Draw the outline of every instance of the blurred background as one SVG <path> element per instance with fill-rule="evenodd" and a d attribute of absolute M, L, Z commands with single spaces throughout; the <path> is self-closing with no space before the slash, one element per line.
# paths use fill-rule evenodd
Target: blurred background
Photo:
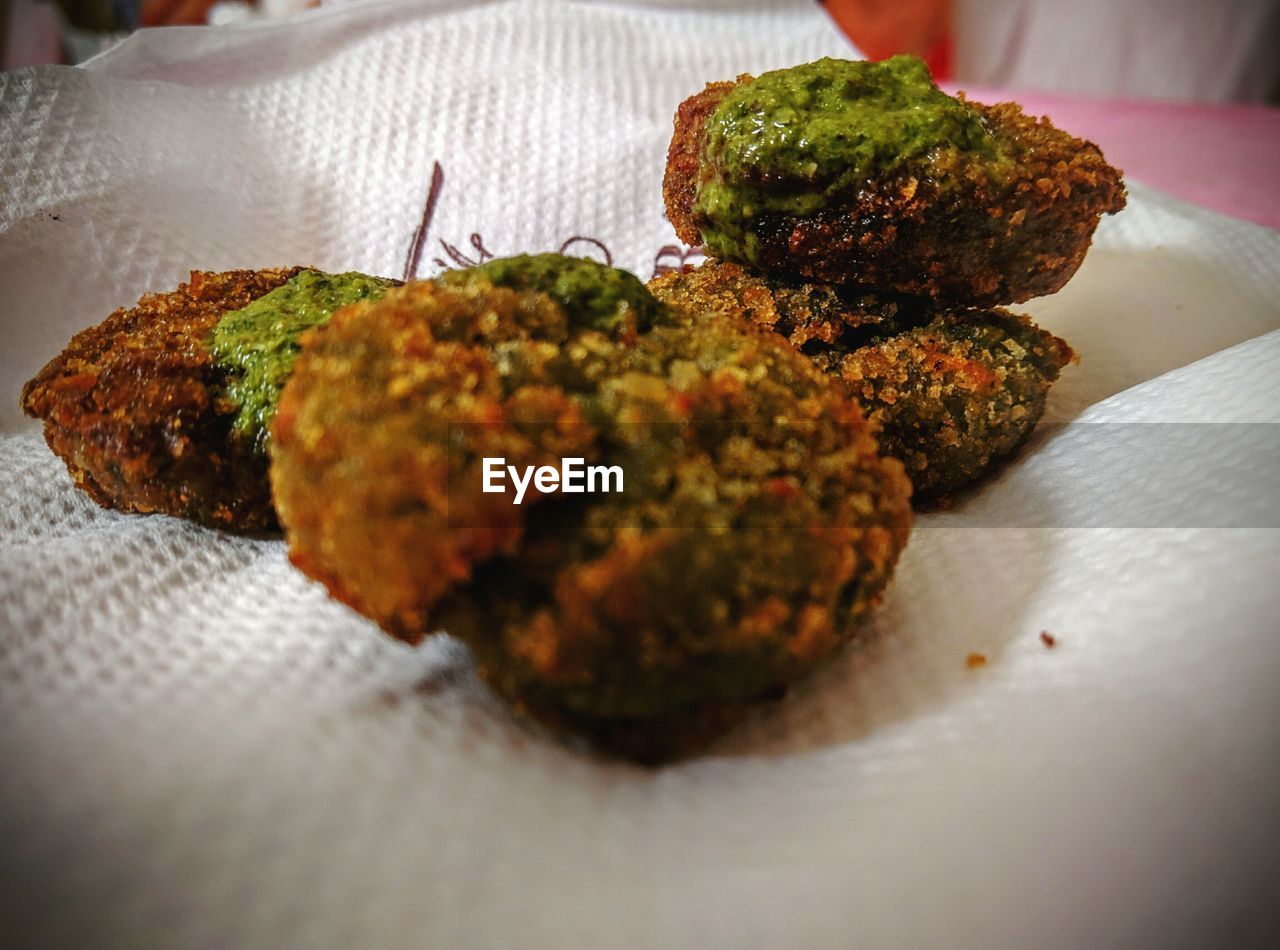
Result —
<path fill-rule="evenodd" d="M 1056 125 L 1096 144 L 1130 179 L 1226 214 L 1280 229 L 1280 16 L 1280 0 L 903 0 L 812 0 L 872 60 L 907 51 L 923 57 L 947 91 L 965 90 L 976 102 L 1018 101 L 1028 114 L 1048 116 Z M 83 62 L 137 29 L 284 17 L 310 7 L 350 3 L 358 0 L 0 0 L 0 64 L 5 70 L 42 64 Z"/>
<path fill-rule="evenodd" d="M 226 23 L 254 18 L 286 15 L 308 7 L 320 5 L 320 0 L 0 0 L 0 48 L 3 52 L 0 67 L 6 70 L 35 65 L 79 63 L 102 51 L 137 29 L 161 26 L 188 26 Z"/>
<path fill-rule="evenodd" d="M 842 30 L 873 60 L 904 51 L 924 56 L 938 79 L 965 85 L 1111 97 L 1202 102 L 1277 102 L 1280 95 L 1280 0 L 1031 0 L 824 0 L 824 6 Z M 137 28 L 167 25 L 190 25 L 286 15 L 307 7 L 347 0 L 0 0 L 3 69 L 50 63 L 74 63 L 86 59 Z"/>
<path fill-rule="evenodd" d="M 1280 92 L 1280 0 L 1059 0 L 826 0 L 827 10 L 850 38 L 873 60 L 899 52 L 914 52 L 929 61 L 936 78 L 965 86 L 1020 89 L 1108 97 L 1205 102 L 1274 102 Z"/>

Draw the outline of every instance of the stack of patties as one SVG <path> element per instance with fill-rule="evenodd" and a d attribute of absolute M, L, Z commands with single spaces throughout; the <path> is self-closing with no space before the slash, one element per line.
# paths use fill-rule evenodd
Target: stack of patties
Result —
<path fill-rule="evenodd" d="M 80 487 L 109 508 L 186 517 L 225 530 L 284 529 L 292 562 L 341 600 L 408 643 L 445 628 L 471 646 L 479 672 L 499 694 L 543 721 L 635 758 L 657 759 L 696 748 L 758 699 L 774 696 L 853 636 L 885 590 L 910 531 L 910 485 L 899 462 L 883 456 L 850 393 L 772 331 L 715 313 L 695 320 L 656 299 L 634 275 L 587 260 L 551 254 L 500 259 L 413 284 L 299 268 L 197 273 L 174 291 L 149 295 L 81 333 L 25 387 L 23 401 Z"/>
<path fill-rule="evenodd" d="M 941 92 L 920 60 L 902 55 L 879 63 L 828 60 L 713 84 L 679 106 L 663 185 L 668 215 L 683 242 L 702 246 L 709 260 L 698 269 L 663 276 L 649 285 L 656 296 L 693 314 L 714 312 L 765 325 L 783 335 L 822 368 L 843 380 L 881 431 L 881 447 L 905 463 L 918 499 L 942 496 L 976 479 L 1025 440 L 1043 412 L 1047 391 L 1074 354 L 1064 341 L 999 306 L 1058 291 L 1081 264 L 1101 215 L 1122 210 L 1126 196 L 1119 171 L 1107 164 L 1097 147 L 1026 116 L 1015 103 L 981 106 Z"/>

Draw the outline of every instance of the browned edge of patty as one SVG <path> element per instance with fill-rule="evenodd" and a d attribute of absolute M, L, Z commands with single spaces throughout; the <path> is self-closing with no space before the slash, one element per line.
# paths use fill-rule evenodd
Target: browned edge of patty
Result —
<path fill-rule="evenodd" d="M 653 294 L 691 317 L 710 311 L 767 328 L 783 336 L 819 367 L 842 381 L 878 428 L 881 451 L 905 463 L 915 488 L 915 501 L 930 503 L 980 478 L 1028 436 L 1043 412 L 1049 388 L 1074 355 L 1068 344 L 1024 317 L 1001 309 L 951 309 L 935 307 L 925 299 L 881 294 L 863 288 L 781 280 L 739 264 L 710 260 L 698 267 L 656 278 L 648 284 Z"/>
<path fill-rule="evenodd" d="M 118 309 L 99 324 L 82 330 L 23 388 L 21 402 L 24 413 L 43 422 L 44 434 L 50 449 L 64 461 L 75 483 L 103 506 L 130 512 L 163 512 L 214 527 L 248 532 L 275 526 L 264 456 L 231 432 L 234 409 L 223 400 L 224 373 L 215 364 L 209 343 L 212 328 L 226 312 L 240 308 L 286 282 L 303 267 L 217 272 L 192 271 L 189 280 L 171 292 L 144 295 L 134 307 Z"/>

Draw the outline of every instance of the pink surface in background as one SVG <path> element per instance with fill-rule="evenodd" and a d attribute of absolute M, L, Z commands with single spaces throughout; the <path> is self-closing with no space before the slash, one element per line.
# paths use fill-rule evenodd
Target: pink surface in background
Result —
<path fill-rule="evenodd" d="M 1098 145 L 1110 163 L 1122 169 L 1126 176 L 1174 196 L 1231 215 L 1280 229 L 1280 109 L 1259 105 L 1208 105 L 1166 102 L 1086 99 L 1045 93 L 969 88 L 965 94 L 980 102 L 1018 101 L 1029 115 L 1047 115 L 1056 126 Z"/>

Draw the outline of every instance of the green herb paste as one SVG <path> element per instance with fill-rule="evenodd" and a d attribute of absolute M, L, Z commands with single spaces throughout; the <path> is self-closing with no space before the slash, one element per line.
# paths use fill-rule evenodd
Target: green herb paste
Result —
<path fill-rule="evenodd" d="M 468 270 L 448 272 L 439 279 L 446 284 L 467 284 L 480 277 L 496 286 L 517 290 L 532 290 L 544 293 L 560 304 L 572 322 L 595 330 L 610 331 L 629 325 L 633 317 L 635 328 L 642 331 L 664 319 L 665 309 L 634 274 L 591 260 L 552 253 L 493 259 Z"/>
<path fill-rule="evenodd" d="M 275 414 L 280 392 L 289 376 L 300 349 L 299 338 L 306 329 L 325 323 L 335 311 L 356 301 L 379 298 L 396 282 L 357 273 L 329 274 L 306 269 L 282 285 L 241 309 L 224 314 L 212 331 L 212 349 L 215 361 L 227 374 L 225 396 L 235 407 L 234 432 L 253 440 L 258 449 L 264 448 L 268 427 Z"/>
<path fill-rule="evenodd" d="M 947 178 L 930 174 L 936 163 L 960 152 L 975 155 L 998 181 L 1009 161 L 975 109 L 938 89 L 920 58 L 902 55 L 876 63 L 828 59 L 767 73 L 733 88 L 708 119 L 694 207 L 706 246 L 713 254 L 754 262 L 756 246 L 752 226 L 761 214 L 811 215 L 854 193 L 864 182 L 901 175 L 929 178 L 945 191 Z"/>

